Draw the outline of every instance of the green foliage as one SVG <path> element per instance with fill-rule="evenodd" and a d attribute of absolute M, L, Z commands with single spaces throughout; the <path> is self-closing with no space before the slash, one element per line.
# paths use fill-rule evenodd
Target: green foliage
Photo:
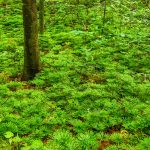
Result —
<path fill-rule="evenodd" d="M 149 150 L 150 144 L 149 142 L 150 138 L 145 138 L 141 141 L 140 142 L 137 146 L 137 148 L 138 150 L 142 149 Z"/>
<path fill-rule="evenodd" d="M 0 0 L 0 31 L 0 85 L 0 149 L 43 150 L 95 150 L 100 146 L 103 141 L 109 141 L 109 146 L 104 149 L 109 150 L 127 149 L 136 150 L 149 150 L 150 104 L 149 100 L 150 94 L 150 84 L 149 37 L 149 8 L 139 0 L 133 1 L 106 1 L 106 15 L 104 21 L 104 1 L 88 0 L 63 0 L 45 1 L 45 18 L 46 32 L 41 36 L 39 36 L 39 47 L 41 51 L 41 71 L 32 81 L 26 82 L 21 81 L 22 68 L 23 62 L 23 37 L 21 1 L 17 0 L 13 1 L 9 0 L 6 1 Z"/>

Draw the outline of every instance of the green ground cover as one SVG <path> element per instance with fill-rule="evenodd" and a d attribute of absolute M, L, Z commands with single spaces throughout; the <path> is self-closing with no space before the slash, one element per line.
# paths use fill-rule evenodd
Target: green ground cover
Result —
<path fill-rule="evenodd" d="M 132 1 L 126 0 L 121 3 L 117 1 L 108 2 L 105 20 L 103 14 L 104 3 L 93 5 L 86 5 L 88 9 L 82 5 L 76 7 L 71 5 L 59 3 L 55 4 L 46 3 L 45 22 L 46 30 L 44 34 L 39 37 L 39 47 L 41 51 L 41 71 L 34 80 L 27 82 L 20 81 L 23 63 L 23 32 L 21 2 L 8 0 L 6 8 L 3 0 L 0 0 L 0 98 L 0 149 L 5 150 L 9 149 L 18 150 L 72 150 L 96 150 L 99 148 L 109 150 L 150 150 L 150 81 L 150 17 L 150 9 L 139 1 Z"/>

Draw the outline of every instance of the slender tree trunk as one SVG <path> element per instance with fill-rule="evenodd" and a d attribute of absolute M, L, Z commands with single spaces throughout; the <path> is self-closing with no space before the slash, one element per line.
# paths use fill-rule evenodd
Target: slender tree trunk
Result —
<path fill-rule="evenodd" d="M 104 0 L 104 5 L 103 18 L 103 22 L 102 33 L 104 33 L 105 24 L 106 20 L 106 9 L 107 5 L 106 0 Z"/>
<path fill-rule="evenodd" d="M 39 29 L 40 33 L 43 34 L 44 30 L 44 1 L 46 0 L 40 0 L 39 3 L 39 26 L 40 24 Z"/>
<path fill-rule="evenodd" d="M 23 76 L 23 80 L 31 80 L 35 77 L 36 73 L 38 73 L 40 69 L 39 57 L 40 53 L 38 49 L 38 26 L 37 13 L 36 0 L 22 0 L 23 4 L 23 15 L 24 33 L 24 65 Z"/>

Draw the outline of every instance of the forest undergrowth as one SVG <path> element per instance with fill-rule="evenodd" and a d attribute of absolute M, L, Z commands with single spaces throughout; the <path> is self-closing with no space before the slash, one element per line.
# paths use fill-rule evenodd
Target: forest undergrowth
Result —
<path fill-rule="evenodd" d="M 146 4 L 139 0 L 132 1 L 128 0 L 123 1 L 113 0 L 106 3 L 102 1 L 98 4 L 96 0 L 81 3 L 77 5 L 70 1 L 65 0 L 52 2 L 46 0 L 45 9 L 45 31 L 43 35 L 39 35 L 39 47 L 41 55 L 41 70 L 33 80 L 27 82 L 21 81 L 21 77 L 23 66 L 23 37 L 22 8 L 21 1 L 0 0 L 0 98 L 0 149 L 5 150 L 98 150 L 150 150 L 150 56 L 150 8 Z"/>

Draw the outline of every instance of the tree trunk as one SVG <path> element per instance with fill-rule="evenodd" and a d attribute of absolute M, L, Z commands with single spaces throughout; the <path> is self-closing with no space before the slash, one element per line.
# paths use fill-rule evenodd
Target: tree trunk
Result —
<path fill-rule="evenodd" d="M 39 30 L 42 35 L 44 31 L 44 1 L 46 0 L 40 0 L 39 3 L 39 26 L 40 24 Z"/>
<path fill-rule="evenodd" d="M 23 80 L 31 80 L 35 77 L 36 73 L 38 73 L 40 69 L 40 63 L 39 61 L 40 53 L 38 49 L 38 26 L 37 13 L 36 0 L 22 0 L 23 4 L 23 15 L 24 33 L 24 65 L 23 76 Z"/>

